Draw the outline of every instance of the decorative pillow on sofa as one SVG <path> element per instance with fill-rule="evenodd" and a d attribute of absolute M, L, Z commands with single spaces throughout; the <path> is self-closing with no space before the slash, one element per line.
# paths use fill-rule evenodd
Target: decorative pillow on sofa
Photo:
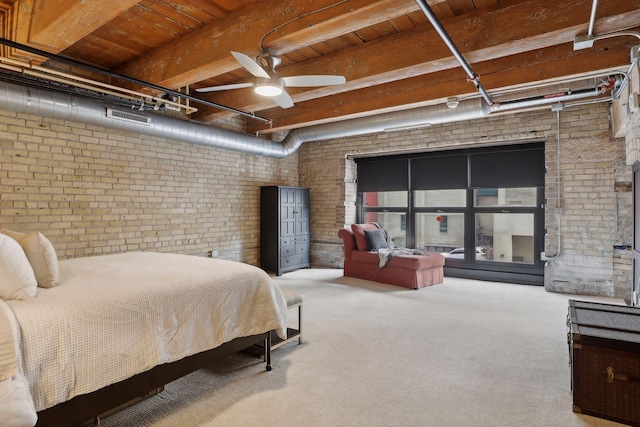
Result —
<path fill-rule="evenodd" d="M 379 228 L 374 230 L 364 230 L 365 237 L 368 247 L 368 251 L 376 251 L 382 248 L 388 248 L 389 246 L 387 242 L 385 230 Z"/>
<path fill-rule="evenodd" d="M 0 234 L 0 298 L 7 300 L 18 299 L 22 300 L 37 296 L 37 282 L 32 268 L 21 246 L 17 241 L 5 234 Z"/>
<path fill-rule="evenodd" d="M 375 224 L 371 223 L 365 224 L 352 224 L 351 228 L 354 234 L 358 250 L 362 250 L 365 251 L 369 250 L 367 242 L 365 236 L 365 230 L 375 230 L 379 229 Z"/>
<path fill-rule="evenodd" d="M 5 229 L 1 229 L 0 232 L 9 236 L 16 240 L 20 245 L 24 251 L 36 277 L 38 286 L 45 288 L 50 288 L 56 286 L 58 281 L 59 271 L 58 261 L 55 249 L 49 240 L 41 232 L 33 232 L 26 234 Z"/>

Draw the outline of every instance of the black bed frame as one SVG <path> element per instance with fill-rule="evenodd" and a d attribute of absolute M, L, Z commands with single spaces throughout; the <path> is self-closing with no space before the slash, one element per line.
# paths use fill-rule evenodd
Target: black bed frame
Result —
<path fill-rule="evenodd" d="M 196 354 L 174 362 L 160 365 L 130 378 L 88 394 L 77 396 L 70 400 L 38 412 L 38 418 L 37 427 L 47 427 L 84 426 L 95 420 L 94 426 L 98 424 L 100 415 L 162 387 L 166 384 L 184 376 L 228 355 L 248 348 L 256 344 L 264 345 L 264 354 L 267 372 L 271 370 L 271 334 L 267 333 L 238 338 L 213 349 Z"/>

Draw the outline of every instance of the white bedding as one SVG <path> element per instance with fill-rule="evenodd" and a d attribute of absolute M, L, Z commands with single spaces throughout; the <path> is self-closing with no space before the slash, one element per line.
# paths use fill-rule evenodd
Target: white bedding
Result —
<path fill-rule="evenodd" d="M 237 337 L 253 335 L 273 330 L 283 337 L 286 329 L 286 303 L 278 288 L 267 274 L 258 268 L 241 263 L 194 256 L 145 252 L 132 252 L 59 261 L 59 285 L 53 288 L 38 288 L 37 298 L 23 301 L 7 301 L 19 327 L 18 335 L 20 371 L 24 373 L 37 411 L 125 379 L 163 363 L 171 362 L 196 353 L 216 347 Z"/>

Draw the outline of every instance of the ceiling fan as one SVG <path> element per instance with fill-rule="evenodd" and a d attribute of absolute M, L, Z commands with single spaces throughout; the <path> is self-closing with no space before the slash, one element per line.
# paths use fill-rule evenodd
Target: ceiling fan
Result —
<path fill-rule="evenodd" d="M 231 53 L 239 63 L 255 77 L 253 82 L 230 84 L 196 89 L 197 92 L 209 92 L 243 88 L 254 87 L 254 91 L 260 95 L 270 97 L 282 108 L 289 108 L 294 105 L 293 101 L 289 94 L 285 91 L 285 87 L 315 87 L 344 84 L 346 80 L 344 76 L 334 75 L 309 75 L 282 77 L 279 76 L 275 69 L 281 62 L 280 58 L 268 52 L 264 52 L 257 57 L 255 61 L 248 56 L 241 53 L 232 51 Z"/>

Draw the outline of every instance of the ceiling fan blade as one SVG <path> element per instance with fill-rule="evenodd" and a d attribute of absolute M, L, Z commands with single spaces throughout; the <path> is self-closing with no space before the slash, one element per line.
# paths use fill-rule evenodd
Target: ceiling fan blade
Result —
<path fill-rule="evenodd" d="M 277 104 L 282 108 L 288 108 L 293 107 L 294 104 L 292 99 L 284 90 L 281 94 L 273 97 L 272 98 L 276 104 Z"/>
<path fill-rule="evenodd" d="M 248 83 L 241 83 L 224 85 L 208 87 L 196 89 L 196 92 L 210 92 L 227 90 L 252 87 L 254 84 L 250 82 L 246 82 Z"/>
<path fill-rule="evenodd" d="M 256 62 L 246 55 L 241 53 L 232 51 L 231 53 L 239 63 L 253 75 L 257 77 L 268 79 L 270 78 L 269 74 L 261 67 Z"/>
<path fill-rule="evenodd" d="M 314 87 L 323 86 L 344 84 L 346 82 L 346 78 L 344 76 L 334 75 L 303 75 L 301 76 L 297 76 L 283 77 L 283 79 L 285 86 L 294 87 Z"/>

